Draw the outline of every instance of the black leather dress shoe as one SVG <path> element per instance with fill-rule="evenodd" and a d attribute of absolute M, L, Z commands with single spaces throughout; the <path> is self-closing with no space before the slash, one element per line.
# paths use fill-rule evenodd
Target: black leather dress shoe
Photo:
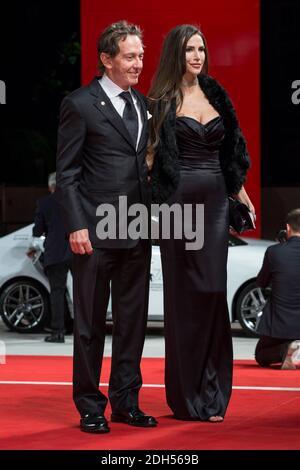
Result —
<path fill-rule="evenodd" d="M 119 422 L 139 427 L 153 427 L 157 426 L 157 420 L 153 417 L 145 414 L 137 408 L 132 408 L 131 410 L 115 411 L 111 414 L 111 422 Z"/>
<path fill-rule="evenodd" d="M 81 431 L 91 433 L 107 433 L 110 431 L 106 418 L 102 415 L 94 415 L 88 414 L 81 418 L 80 423 L 80 427 Z"/>
<path fill-rule="evenodd" d="M 62 333 L 52 333 L 52 334 L 44 338 L 46 342 L 57 343 L 64 343 L 65 341 L 64 334 Z"/>

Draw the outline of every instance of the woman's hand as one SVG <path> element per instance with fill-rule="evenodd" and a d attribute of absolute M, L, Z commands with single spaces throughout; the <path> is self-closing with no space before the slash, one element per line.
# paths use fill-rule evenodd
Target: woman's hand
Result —
<path fill-rule="evenodd" d="M 236 196 L 236 199 L 243 203 L 248 207 L 250 211 L 253 215 L 254 216 L 254 220 L 256 219 L 255 208 L 250 199 L 243 185 L 241 189 L 239 192 Z"/>

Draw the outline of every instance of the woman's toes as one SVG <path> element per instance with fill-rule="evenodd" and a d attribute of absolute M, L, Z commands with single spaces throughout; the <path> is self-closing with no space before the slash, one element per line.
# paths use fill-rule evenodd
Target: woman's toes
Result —
<path fill-rule="evenodd" d="M 223 421 L 223 417 L 221 416 L 213 416 L 209 417 L 208 421 L 211 422 L 215 423 L 216 422 L 221 422 Z"/>

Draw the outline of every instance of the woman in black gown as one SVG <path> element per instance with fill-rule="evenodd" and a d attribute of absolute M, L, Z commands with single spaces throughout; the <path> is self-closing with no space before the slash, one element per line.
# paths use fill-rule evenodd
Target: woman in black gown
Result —
<path fill-rule="evenodd" d="M 208 76 L 208 56 L 205 38 L 197 28 L 191 25 L 180 25 L 170 31 L 164 42 L 159 66 L 149 94 L 149 103 L 152 120 L 150 153 L 154 154 L 152 178 L 153 198 L 155 202 L 173 204 L 193 204 L 193 229 L 202 229 L 195 226 L 195 204 L 204 204 L 204 244 L 201 250 L 186 250 L 186 239 L 172 239 L 160 241 L 164 288 L 166 359 L 165 379 L 167 402 L 177 419 L 219 422 L 223 420 L 230 397 L 232 385 L 232 341 L 226 295 L 226 269 L 228 249 L 229 220 L 228 215 L 228 195 L 234 195 L 255 211 L 243 186 L 249 163 L 245 142 L 231 103 L 225 91 L 215 80 Z"/>

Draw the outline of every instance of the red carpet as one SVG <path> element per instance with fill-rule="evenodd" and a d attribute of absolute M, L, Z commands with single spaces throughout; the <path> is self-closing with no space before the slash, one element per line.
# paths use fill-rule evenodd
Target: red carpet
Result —
<path fill-rule="evenodd" d="M 72 401 L 72 389 L 70 385 L 57 385 L 52 382 L 71 382 L 72 357 L 7 356 L 7 365 L 0 365 L 0 399 L 1 405 L 0 449 L 87 449 L 134 449 L 208 449 L 300 449 L 300 441 L 298 434 L 300 423 L 300 390 L 288 391 L 288 388 L 300 388 L 300 371 L 286 371 L 261 369 L 252 361 L 235 361 L 234 387 L 283 387 L 287 390 L 268 390 L 234 389 L 233 394 L 225 421 L 221 424 L 176 421 L 172 418 L 165 402 L 164 389 L 154 385 L 163 384 L 164 359 L 144 359 L 142 365 L 145 386 L 140 395 L 141 408 L 159 418 L 159 427 L 151 429 L 141 429 L 111 422 L 111 433 L 107 435 L 91 435 L 80 432 L 78 426 L 79 418 Z M 101 383 L 108 383 L 110 360 L 105 358 Z M 53 384 L 4 384 L 3 381 L 50 382 Z M 110 409 L 106 409 L 109 418 Z"/>

